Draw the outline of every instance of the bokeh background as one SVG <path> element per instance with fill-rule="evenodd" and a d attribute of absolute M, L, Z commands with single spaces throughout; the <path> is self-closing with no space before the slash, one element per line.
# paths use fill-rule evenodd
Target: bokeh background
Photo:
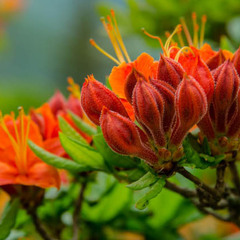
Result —
<path fill-rule="evenodd" d="M 21 105 L 27 110 L 31 106 L 37 107 L 49 98 L 57 88 L 66 93 L 67 77 L 72 76 L 77 82 L 82 83 L 87 75 L 93 73 L 98 80 L 103 81 L 115 64 L 95 50 L 88 42 L 89 38 L 94 38 L 98 44 L 111 53 L 113 52 L 103 28 L 98 18 L 102 15 L 109 14 L 109 8 L 116 9 L 119 26 L 124 38 L 127 48 L 132 59 L 136 58 L 143 51 L 150 53 L 158 60 L 160 49 L 156 42 L 143 36 L 140 30 L 142 26 L 152 33 L 163 37 L 166 30 L 172 31 L 179 21 L 179 17 L 185 16 L 191 30 L 191 12 L 196 11 L 198 16 L 205 14 L 209 17 L 206 29 L 206 37 L 207 41 L 211 40 L 217 48 L 222 35 L 227 36 L 231 41 L 232 49 L 236 48 L 240 41 L 240 0 L 234 0 L 167 0 L 111 0 L 107 1 L 89 0 L 0 0 L 0 14 L 1 33 L 0 42 L 0 108 L 5 114 Z M 12 3 L 7 5 L 6 1 Z M 229 41 L 224 38 L 224 42 Z"/>
<path fill-rule="evenodd" d="M 158 59 L 161 51 L 156 42 L 143 36 L 140 29 L 144 27 L 153 34 L 158 35 L 165 39 L 165 31 L 172 31 L 178 23 L 181 16 L 185 16 L 190 29 L 192 29 L 191 14 L 194 10 L 199 17 L 205 13 L 208 18 L 206 29 L 206 41 L 211 43 L 216 50 L 221 45 L 232 51 L 238 48 L 240 41 L 240 0 L 234 0 L 111 0 L 107 1 L 87 0 L 0 0 L 0 109 L 5 113 L 16 110 L 18 106 L 22 106 L 27 110 L 31 107 L 37 107 L 50 98 L 58 88 L 67 95 L 67 77 L 71 76 L 81 85 L 87 75 L 93 73 L 96 78 L 103 82 L 115 64 L 94 49 L 89 43 L 89 38 L 94 38 L 99 45 L 112 54 L 114 52 L 99 19 L 100 15 L 108 15 L 111 8 L 115 9 L 120 29 L 130 55 L 133 60 L 144 51 Z M 176 239 L 174 234 L 177 230 L 186 239 L 239 239 L 239 230 L 234 225 L 222 223 L 210 217 L 202 218 L 201 214 L 187 202 L 175 194 L 164 191 L 161 196 L 152 201 L 150 208 L 153 212 L 152 217 L 146 213 L 133 213 L 129 204 L 128 215 L 124 212 L 116 213 L 110 213 L 115 210 L 114 205 L 125 204 L 124 199 L 117 194 L 110 201 L 113 206 L 107 213 L 115 215 L 120 214 L 116 221 L 110 222 L 118 226 L 125 226 L 125 229 L 131 229 L 145 231 L 150 235 L 156 231 L 165 239 Z M 203 177 L 205 182 L 214 182 L 211 172 L 205 171 Z M 95 210 L 87 209 L 87 217 L 98 218 Z M 144 239 L 140 236 L 127 234 L 123 239 Z M 151 228 L 145 229 L 144 220 Z M 226 236 L 236 233 L 236 238 Z M 100 211 L 99 218 L 106 217 Z M 198 219 L 194 223 L 186 224 Z"/>

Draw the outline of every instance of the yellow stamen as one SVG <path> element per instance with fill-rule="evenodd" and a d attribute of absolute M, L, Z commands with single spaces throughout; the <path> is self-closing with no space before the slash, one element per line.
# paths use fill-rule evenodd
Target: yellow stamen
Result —
<path fill-rule="evenodd" d="M 126 58 L 128 62 L 131 62 L 131 60 L 129 56 L 123 41 L 120 33 L 116 19 L 114 10 L 112 8 L 111 10 L 111 14 L 114 24 L 116 31 L 116 37 L 119 43 Z"/>
<path fill-rule="evenodd" d="M 152 35 L 149 33 L 143 28 L 141 29 L 144 34 L 149 37 L 153 39 L 154 39 L 158 40 L 161 47 L 165 56 L 167 53 L 162 42 L 161 38 L 157 36 Z"/>
<path fill-rule="evenodd" d="M 23 173 L 25 172 L 27 167 L 26 164 L 26 155 L 27 141 L 26 137 L 28 137 L 29 136 L 25 136 L 24 116 L 24 111 L 22 107 L 20 107 L 18 108 L 19 114 L 20 134 L 19 151 L 19 155 L 20 157 L 19 162 L 23 163 L 20 165 L 22 166 L 21 169 L 18 169 Z M 28 126 L 27 127 L 28 129 Z"/>
<path fill-rule="evenodd" d="M 192 13 L 193 27 L 193 33 L 194 31 L 193 39 L 193 43 L 196 48 L 198 47 L 198 33 L 199 27 L 197 23 L 197 16 L 195 12 Z"/>
<path fill-rule="evenodd" d="M 80 99 L 80 86 L 74 82 L 73 78 L 69 77 L 68 78 L 68 82 L 70 86 L 69 85 L 67 89 L 71 92 L 73 96 L 79 99 Z"/>
<path fill-rule="evenodd" d="M 108 25 L 105 21 L 105 20 L 103 17 L 100 19 L 106 31 L 111 42 L 117 57 L 120 63 L 124 62 L 125 61 L 123 55 L 116 39 L 113 32 L 113 28 L 109 22 Z"/>
<path fill-rule="evenodd" d="M 16 122 L 14 121 L 13 122 L 14 130 L 16 135 L 17 143 L 21 142 L 20 141 L 19 134 L 17 128 Z M 11 112 L 11 116 L 14 120 L 15 118 L 15 116 L 14 112 Z"/>
<path fill-rule="evenodd" d="M 185 46 L 182 35 L 182 29 L 178 31 L 177 34 L 179 42 L 181 47 L 184 47 Z"/>
<path fill-rule="evenodd" d="M 89 41 L 92 46 L 93 46 L 104 55 L 113 61 L 117 64 L 120 65 L 120 62 L 115 58 L 111 55 L 109 54 L 98 45 L 96 43 L 93 39 L 90 39 Z"/>
<path fill-rule="evenodd" d="M 168 51 L 167 55 L 168 54 L 167 56 L 169 56 L 169 54 L 170 54 L 168 50 L 172 39 L 175 34 L 179 31 L 180 31 L 181 27 L 180 23 L 179 25 L 177 25 L 173 32 L 168 38 L 166 42 L 164 48 Z"/>
<path fill-rule="evenodd" d="M 204 39 L 205 27 L 205 26 L 207 19 L 206 15 L 203 15 L 201 20 L 201 24 L 200 39 L 200 46 L 198 47 L 202 47 Z"/>
<path fill-rule="evenodd" d="M 170 56 L 172 49 L 179 49 L 179 50 L 181 49 L 177 46 L 173 46 L 169 48 L 168 51 L 168 56 Z"/>
<path fill-rule="evenodd" d="M 189 46 L 193 45 L 192 39 L 187 26 L 184 18 L 182 17 L 181 16 L 180 21 L 182 26 L 187 40 L 189 45 L 191 45 Z"/>
<path fill-rule="evenodd" d="M 178 61 L 180 56 L 183 52 L 187 50 L 188 51 L 190 51 L 193 55 L 194 57 L 195 55 L 193 51 L 190 47 L 186 46 L 182 48 L 181 48 L 176 55 L 174 60 L 177 61 Z"/>

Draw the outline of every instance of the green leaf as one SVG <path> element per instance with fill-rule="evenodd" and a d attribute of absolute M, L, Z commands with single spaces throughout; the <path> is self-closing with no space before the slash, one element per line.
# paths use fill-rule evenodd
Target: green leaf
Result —
<path fill-rule="evenodd" d="M 85 122 L 83 120 L 73 113 L 69 111 L 69 113 L 71 116 L 74 122 L 78 128 L 88 135 L 91 136 L 95 134 L 96 134 L 97 130 Z"/>
<path fill-rule="evenodd" d="M 70 138 L 62 133 L 59 133 L 60 140 L 62 144 L 62 145 L 65 150 L 73 160 L 82 165 L 88 166 L 89 167 L 93 170 L 102 170 L 107 171 L 108 169 L 106 165 L 102 156 L 92 148 L 83 144 L 82 144 L 71 138 Z"/>
<path fill-rule="evenodd" d="M 198 155 L 206 161 L 210 162 L 211 163 L 215 162 L 215 157 L 207 155 L 208 154 L 202 154 L 202 153 Z"/>
<path fill-rule="evenodd" d="M 106 142 L 101 132 L 93 137 L 93 141 L 98 151 L 111 166 L 119 167 L 124 168 L 131 168 L 136 167 L 138 163 L 135 159 L 128 156 L 125 156 L 118 154 L 111 150 L 111 149 Z"/>
<path fill-rule="evenodd" d="M 165 179 L 163 178 L 161 178 L 151 186 L 149 190 L 136 204 L 136 208 L 140 209 L 141 210 L 145 209 L 149 203 L 149 201 L 157 196 L 162 190 L 165 184 Z"/>
<path fill-rule="evenodd" d="M 9 235 L 12 228 L 14 227 L 18 210 L 19 210 L 19 206 L 20 204 L 19 199 L 16 199 L 10 203 L 5 210 L 3 215 L 1 219 L 0 226 L 0 240 L 5 240 L 8 236 Z"/>
<path fill-rule="evenodd" d="M 47 151 L 36 145 L 36 144 L 29 140 L 28 143 L 28 144 L 31 149 L 36 155 L 38 157 L 43 161 L 48 164 L 55 167 L 60 169 L 64 169 L 73 172 L 81 172 L 90 170 L 90 168 L 89 167 L 85 165 L 81 165 L 69 159 L 64 159 L 66 158 L 59 157 Z"/>
<path fill-rule="evenodd" d="M 85 139 L 73 128 L 72 127 L 64 118 L 60 117 L 58 118 L 59 120 L 59 125 L 61 130 L 65 135 L 74 139 L 82 143 L 87 145 L 87 143 Z"/>
<path fill-rule="evenodd" d="M 207 137 L 204 137 L 203 144 L 203 152 L 208 155 L 211 155 L 211 151 L 208 141 Z"/>
<path fill-rule="evenodd" d="M 205 160 L 200 158 L 199 153 L 192 148 L 188 135 L 183 142 L 184 154 L 185 152 L 186 158 L 186 163 L 189 164 L 194 164 L 196 168 L 204 169 L 210 166 L 210 163 L 206 161 Z"/>
<path fill-rule="evenodd" d="M 126 186 L 129 188 L 133 190 L 140 190 L 145 188 L 148 187 L 154 183 L 158 180 L 158 178 L 150 172 L 147 173 L 142 177 L 138 180 Z"/>
<path fill-rule="evenodd" d="M 89 205 L 88 203 L 84 202 L 82 211 L 83 213 L 83 218 L 88 220 L 92 222 L 95 222 L 103 224 L 105 222 L 109 221 L 114 218 L 121 214 L 124 209 L 125 209 L 127 204 L 130 203 L 131 197 L 131 190 L 128 189 L 122 184 L 117 183 L 110 193 L 102 197 L 98 203 L 99 204 L 93 205 Z"/>
<path fill-rule="evenodd" d="M 120 178 L 124 178 L 127 182 L 134 182 L 136 181 L 143 176 L 146 172 L 141 169 L 137 168 L 133 168 L 135 169 L 130 169 L 117 172 L 117 174 Z"/>

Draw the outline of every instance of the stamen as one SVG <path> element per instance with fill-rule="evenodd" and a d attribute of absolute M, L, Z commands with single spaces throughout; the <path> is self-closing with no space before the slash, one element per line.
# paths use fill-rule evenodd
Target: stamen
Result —
<path fill-rule="evenodd" d="M 120 48 L 116 39 L 113 33 L 113 29 L 110 23 L 108 24 L 106 23 L 104 18 L 103 17 L 101 18 L 100 19 L 106 31 L 111 42 L 118 59 L 120 63 L 124 62 L 125 61 Z"/>
<path fill-rule="evenodd" d="M 181 47 L 184 47 L 185 46 L 182 35 L 181 32 L 182 34 L 182 29 L 180 29 L 177 33 L 178 39 Z"/>
<path fill-rule="evenodd" d="M 193 45 L 192 39 L 187 26 L 184 18 L 182 17 L 181 16 L 180 21 L 182 26 L 187 40 L 189 45 L 191 45 L 189 46 Z"/>
<path fill-rule="evenodd" d="M 182 53 L 184 52 L 182 51 L 186 51 L 186 50 L 191 52 L 193 55 L 194 57 L 195 55 L 193 51 L 190 47 L 186 46 L 182 48 L 181 48 L 176 55 L 174 60 L 177 61 L 178 61 L 181 54 Z"/>
<path fill-rule="evenodd" d="M 167 55 L 168 54 L 169 57 L 169 51 L 168 50 L 172 39 L 175 34 L 179 31 L 180 31 L 181 27 L 180 23 L 179 25 L 177 25 L 173 32 L 168 38 L 166 42 L 164 48 L 168 51 Z"/>
<path fill-rule="evenodd" d="M 14 112 L 11 112 L 11 116 L 13 119 L 13 124 L 16 136 L 17 141 L 18 145 L 20 141 L 19 136 L 19 135 L 16 123 L 14 120 L 15 119 L 15 115 Z"/>
<path fill-rule="evenodd" d="M 27 142 L 29 134 L 30 128 L 30 120 L 31 122 L 30 116 L 27 116 L 28 120 L 27 121 L 27 125 L 25 137 L 24 143 L 23 154 L 23 165 L 25 170 L 27 171 L 27 149 L 28 145 Z"/>
<path fill-rule="evenodd" d="M 144 34 L 149 37 L 153 39 L 154 39 L 158 40 L 161 47 L 163 51 L 164 55 L 167 55 L 167 53 L 162 42 L 161 38 L 157 36 L 152 35 L 149 33 L 143 28 L 141 29 Z"/>
<path fill-rule="evenodd" d="M 80 86 L 74 82 L 73 78 L 72 77 L 68 77 L 68 80 L 67 80 L 70 86 L 67 87 L 68 91 L 69 91 L 71 92 L 73 96 L 79 99 L 80 99 Z"/>
<path fill-rule="evenodd" d="M 192 13 L 193 27 L 193 33 L 194 31 L 193 39 L 193 43 L 196 48 L 198 47 L 198 33 L 199 27 L 197 23 L 197 16 L 195 12 Z"/>
<path fill-rule="evenodd" d="M 200 39 L 200 46 L 198 47 L 202 47 L 204 39 L 205 27 L 206 22 L 207 20 L 207 16 L 205 15 L 203 15 L 201 20 L 201 24 Z"/>
<path fill-rule="evenodd" d="M 168 51 L 168 55 L 170 58 L 171 51 L 174 49 L 178 49 L 179 50 L 181 49 L 177 46 L 173 46 L 169 48 Z"/>
<path fill-rule="evenodd" d="M 98 45 L 96 43 L 93 39 L 90 39 L 89 41 L 92 46 L 93 46 L 104 55 L 113 61 L 117 64 L 120 65 L 120 62 L 115 58 L 111 55 L 109 54 Z"/>
<path fill-rule="evenodd" d="M 113 19 L 114 24 L 116 31 L 116 37 L 119 43 L 126 58 L 128 62 L 131 62 L 131 60 L 129 56 L 123 41 L 120 33 L 116 19 L 114 10 L 112 8 L 111 11 L 111 15 Z"/>

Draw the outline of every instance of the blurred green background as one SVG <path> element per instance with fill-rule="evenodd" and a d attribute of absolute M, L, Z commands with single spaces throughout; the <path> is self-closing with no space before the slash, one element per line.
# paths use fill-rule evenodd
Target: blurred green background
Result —
<path fill-rule="evenodd" d="M 61 89 L 66 95 L 67 77 L 72 76 L 77 83 L 82 83 L 87 75 L 93 73 L 98 80 L 103 81 L 115 64 L 95 50 L 88 42 L 89 38 L 94 38 L 98 44 L 111 53 L 113 52 L 98 16 L 109 14 L 109 8 L 115 8 L 119 25 L 124 38 L 127 48 L 132 59 L 136 58 L 143 51 L 148 52 L 158 59 L 160 48 L 156 48 L 157 44 L 154 40 L 145 38 L 139 28 L 144 27 L 150 32 L 164 37 L 165 30 L 172 31 L 178 22 L 180 16 L 186 16 L 187 22 L 191 28 L 191 12 L 196 11 L 198 15 L 207 14 L 208 18 L 206 30 L 206 38 L 219 43 L 221 35 L 228 35 L 236 49 L 240 41 L 240 0 L 234 0 L 178 0 L 113 0 L 105 1 L 91 0 L 87 1 L 81 0 L 22 0 L 22 8 L 6 18 L 1 14 L 4 29 L 1 35 L 0 66 L 0 109 L 5 113 L 15 109 L 22 104 L 26 110 L 31 106 L 37 107 L 49 99 L 56 89 Z"/>

